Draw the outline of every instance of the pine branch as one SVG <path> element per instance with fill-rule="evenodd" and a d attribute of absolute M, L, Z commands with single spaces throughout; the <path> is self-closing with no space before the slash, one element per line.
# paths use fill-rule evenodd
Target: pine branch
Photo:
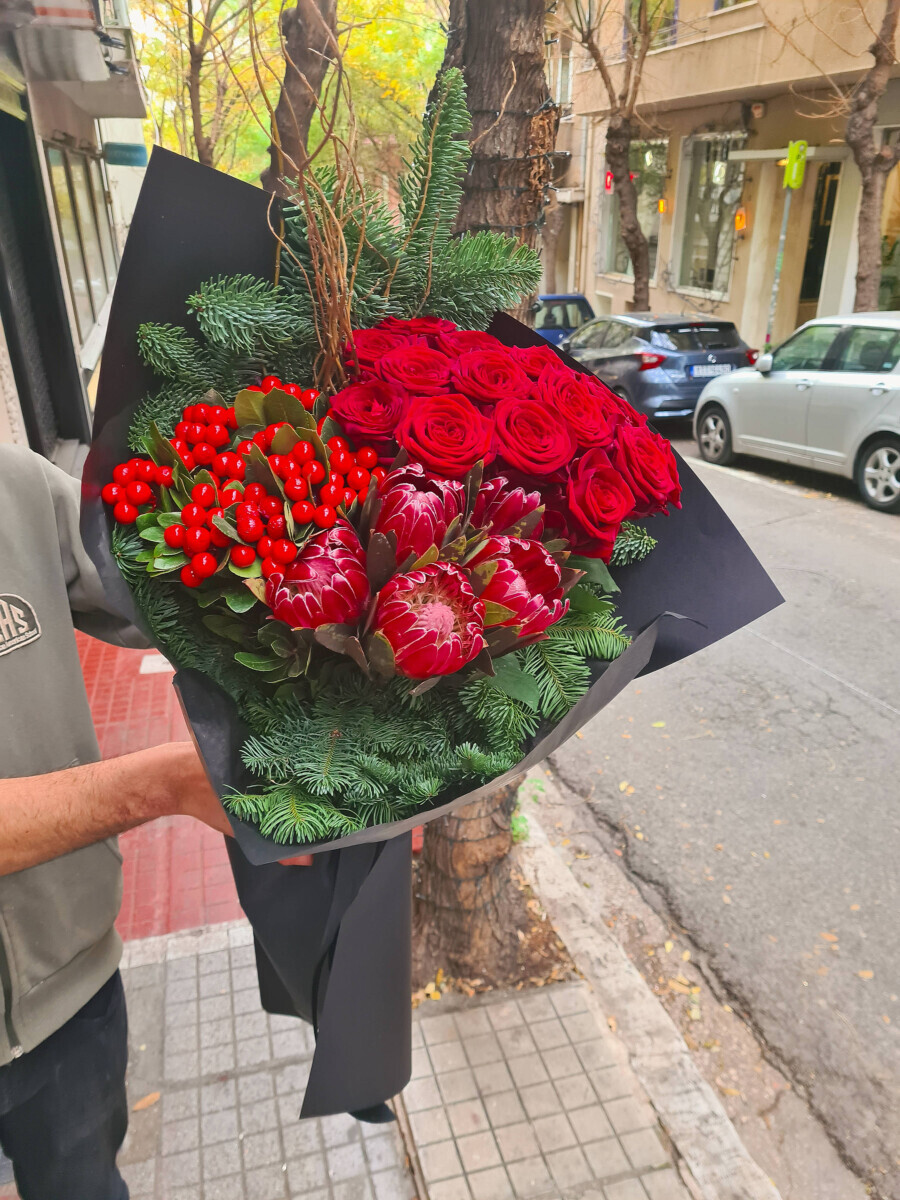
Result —
<path fill-rule="evenodd" d="M 650 533 L 640 526 L 626 521 L 622 525 L 616 538 L 610 562 L 610 566 L 623 566 L 640 561 L 648 555 L 656 546 L 657 542 Z"/>

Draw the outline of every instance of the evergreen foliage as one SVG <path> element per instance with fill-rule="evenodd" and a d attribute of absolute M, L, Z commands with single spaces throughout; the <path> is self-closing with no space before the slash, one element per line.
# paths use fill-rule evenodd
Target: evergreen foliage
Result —
<path fill-rule="evenodd" d="M 616 538 L 610 562 L 610 566 L 623 566 L 640 561 L 648 555 L 658 543 L 647 530 L 636 524 L 626 521 L 622 525 Z"/>

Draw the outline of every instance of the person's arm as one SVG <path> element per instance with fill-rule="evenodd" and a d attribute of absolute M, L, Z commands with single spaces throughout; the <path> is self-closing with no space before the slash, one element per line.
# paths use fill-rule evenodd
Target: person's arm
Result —
<path fill-rule="evenodd" d="M 192 816 L 220 832 L 232 833 L 225 812 L 210 784 L 192 743 L 179 741 L 112 759 L 34 777 L 0 779 L 0 877 L 50 860 L 162 816 L 182 814 Z"/>

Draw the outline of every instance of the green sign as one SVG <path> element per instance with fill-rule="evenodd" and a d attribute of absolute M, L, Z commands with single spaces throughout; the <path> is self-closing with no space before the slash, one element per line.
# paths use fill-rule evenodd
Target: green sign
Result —
<path fill-rule="evenodd" d="M 785 188 L 798 189 L 803 185 L 808 144 L 805 140 L 791 141 L 788 146 L 788 154 L 785 166 L 783 185 Z"/>
<path fill-rule="evenodd" d="M 145 145 L 141 143 L 123 143 L 109 142 L 103 146 L 103 157 L 107 164 L 117 166 L 146 167 L 148 162 L 148 157 Z"/>

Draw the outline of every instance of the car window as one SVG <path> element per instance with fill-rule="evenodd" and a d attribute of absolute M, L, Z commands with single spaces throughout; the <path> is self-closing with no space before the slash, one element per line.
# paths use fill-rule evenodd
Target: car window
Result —
<path fill-rule="evenodd" d="M 741 341 L 734 324 L 691 324 L 677 327 L 669 326 L 652 330 L 651 344 L 670 351 L 705 351 L 737 348 L 741 346 Z"/>
<path fill-rule="evenodd" d="M 571 337 L 568 345 L 573 349 L 599 349 L 603 344 L 610 323 L 606 321 L 595 321 L 586 325 Z"/>
<path fill-rule="evenodd" d="M 567 301 L 565 306 L 568 320 L 571 328 L 578 328 L 586 322 L 592 319 L 593 314 L 589 306 L 585 300 L 576 300 Z"/>
<path fill-rule="evenodd" d="M 801 330 L 779 348 L 773 355 L 773 370 L 813 370 L 820 369 L 839 330 L 838 326 L 814 325 Z"/>
<path fill-rule="evenodd" d="M 848 372 L 863 372 L 878 373 L 892 371 L 900 356 L 900 331 L 886 328 L 855 327 L 850 330 L 833 369 Z"/>
<path fill-rule="evenodd" d="M 577 329 L 593 317 L 588 301 L 576 299 L 542 300 L 535 315 L 535 330 L 568 329 Z"/>
<path fill-rule="evenodd" d="M 625 345 L 635 335 L 632 327 L 621 322 L 614 321 L 610 323 L 609 331 L 603 345 L 604 350 L 618 348 Z"/>

